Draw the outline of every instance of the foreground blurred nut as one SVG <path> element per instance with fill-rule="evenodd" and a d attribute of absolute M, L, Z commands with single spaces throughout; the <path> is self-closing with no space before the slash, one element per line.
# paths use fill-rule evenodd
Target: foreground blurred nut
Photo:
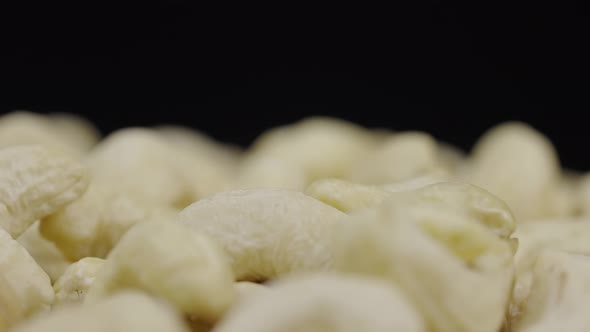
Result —
<path fill-rule="evenodd" d="M 298 165 L 289 163 L 283 160 L 270 157 L 260 156 L 253 156 L 245 158 L 240 165 L 237 176 L 235 188 L 240 189 L 267 188 L 277 188 L 303 191 L 307 182 L 307 177 L 302 167 Z"/>
<path fill-rule="evenodd" d="M 587 309 L 590 304 L 590 290 L 588 286 L 590 282 L 590 256 L 550 250 L 544 250 L 538 256 L 532 269 L 532 286 L 527 299 L 522 305 L 518 321 L 513 323 L 510 331 L 521 332 L 552 332 L 556 331 L 571 332 L 586 332 L 590 323 L 590 318 L 587 313 Z"/>
<path fill-rule="evenodd" d="M 103 267 L 105 260 L 103 259 L 91 257 L 86 257 L 70 265 L 60 278 L 56 282 L 53 287 L 56 294 L 54 306 L 58 305 L 80 303 L 82 302 L 88 290 L 94 281 L 96 276 Z"/>
<path fill-rule="evenodd" d="M 8 233 L 0 228 L 0 331 L 4 331 L 36 313 L 49 311 L 51 305 L 54 299 L 54 293 L 48 276 L 27 252 L 24 248 L 17 243 Z"/>
<path fill-rule="evenodd" d="M 167 300 L 180 310 L 208 322 L 214 322 L 228 309 L 234 300 L 233 275 L 221 250 L 208 238 L 190 230 L 179 223 L 172 222 L 149 222 L 139 224 L 127 232 L 109 255 L 106 262 L 88 291 L 86 301 L 92 303 L 122 288 L 137 288 Z"/>
<path fill-rule="evenodd" d="M 554 197 L 559 179 L 559 161 L 555 150 L 550 141 L 532 128 L 522 123 L 513 122 L 499 125 L 491 129 L 481 137 L 474 147 L 472 154 L 472 162 L 469 179 L 475 184 L 481 186 L 502 199 L 510 206 L 519 222 L 525 222 L 531 220 L 558 215 L 554 203 Z"/>
<path fill-rule="evenodd" d="M 232 332 L 245 331 L 268 332 L 311 331 L 340 332 L 372 332 L 395 331 L 413 332 L 426 331 L 422 318 L 398 290 L 387 283 L 374 278 L 321 274 L 316 275 L 292 277 L 276 282 L 269 291 L 247 299 L 239 304 L 214 328 L 213 332 Z"/>
<path fill-rule="evenodd" d="M 297 271 L 311 271 L 327 269 L 331 266 L 332 260 L 329 244 L 329 240 L 333 227 L 345 214 L 332 207 L 299 192 L 279 189 L 252 189 L 230 191 L 218 194 L 195 203 L 183 210 L 180 215 L 180 220 L 190 228 L 209 236 L 221 245 L 230 259 L 231 265 L 238 280 L 264 280 Z"/>
<path fill-rule="evenodd" d="M 96 129 L 90 124 L 84 120 L 70 115 L 44 115 L 26 111 L 16 111 L 0 116 L 0 147 L 27 145 L 40 145 L 63 154 L 75 157 L 80 157 L 86 153 L 90 147 L 98 139 Z"/>
<path fill-rule="evenodd" d="M 372 275 L 387 279 L 402 289 L 426 318 L 432 331 L 453 332 L 473 331 L 494 332 L 499 330 L 507 309 L 513 277 L 512 266 L 515 243 L 510 237 L 514 229 L 514 221 L 506 205 L 494 196 L 476 187 L 460 183 L 440 183 L 416 190 L 397 193 L 376 209 L 368 210 L 352 218 L 352 222 L 339 224 L 335 233 L 335 265 L 338 270 Z"/>
<path fill-rule="evenodd" d="M 37 220 L 55 212 L 76 199 L 86 190 L 88 182 L 86 170 L 82 165 L 74 160 L 38 146 L 19 146 L 0 149 L 0 227 L 7 231 L 11 236 L 16 237 L 23 233 L 27 228 Z"/>
<path fill-rule="evenodd" d="M 49 276 L 53 284 L 65 271 L 72 262 L 66 258 L 60 250 L 56 247 L 54 243 L 48 240 L 42 236 L 39 229 L 40 225 L 39 220 L 32 225 L 22 234 L 16 239 L 28 252 Z"/>
<path fill-rule="evenodd" d="M 180 315 L 170 306 L 147 295 L 137 292 L 126 291 L 114 295 L 93 305 L 83 306 L 66 306 L 58 309 L 47 316 L 36 318 L 16 328 L 14 332 L 106 332 L 189 332 Z"/>
<path fill-rule="evenodd" d="M 236 303 L 240 303 L 252 297 L 253 296 L 257 296 L 265 293 L 270 291 L 269 287 L 262 284 L 246 281 L 234 282 L 234 287 L 236 291 L 237 298 Z"/>
<path fill-rule="evenodd" d="M 94 257 L 105 258 L 121 237 L 135 224 L 152 220 L 165 220 L 177 214 L 177 210 L 148 200 L 141 195 L 130 191 L 123 191 L 107 182 L 103 183 L 93 182 L 82 197 L 65 208 L 43 219 L 40 226 L 41 235 L 54 242 L 69 260 L 76 261 L 86 257 Z"/>
<path fill-rule="evenodd" d="M 406 132 L 392 135 L 389 139 L 382 143 L 367 156 L 359 160 L 353 167 L 347 178 L 355 182 L 369 184 L 381 184 L 399 181 L 414 177 L 442 168 L 442 166 L 437 157 L 438 149 L 436 141 L 430 135 L 419 132 Z"/>
<path fill-rule="evenodd" d="M 328 177 L 341 177 L 347 174 L 352 163 L 364 156 L 366 152 L 374 146 L 374 139 L 367 130 L 351 123 L 338 119 L 323 117 L 312 117 L 287 126 L 274 128 L 262 134 L 254 143 L 250 150 L 253 155 L 276 158 L 301 167 L 308 176 L 310 181 Z"/>
<path fill-rule="evenodd" d="M 542 221 L 520 225 L 514 235 L 519 241 L 519 247 L 515 257 L 515 261 L 516 279 L 511 301 L 509 319 L 512 322 L 520 320 L 520 315 L 523 311 L 522 307 L 525 305 L 530 294 L 534 276 L 534 265 L 539 254 L 544 250 L 553 250 L 590 255 L 590 223 L 586 220 L 581 220 L 569 219 L 571 220 Z"/>

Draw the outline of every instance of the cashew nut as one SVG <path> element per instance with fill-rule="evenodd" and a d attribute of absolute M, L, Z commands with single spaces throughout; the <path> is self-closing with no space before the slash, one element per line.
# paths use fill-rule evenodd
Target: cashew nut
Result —
<path fill-rule="evenodd" d="M 167 304 L 142 293 L 130 291 L 123 291 L 95 304 L 86 306 L 65 306 L 56 310 L 47 316 L 35 318 L 16 328 L 13 332 L 106 332 L 186 332 L 190 331 L 178 313 Z"/>
<path fill-rule="evenodd" d="M 251 156 L 243 160 L 239 168 L 236 183 L 236 189 L 273 188 L 279 188 L 303 191 L 307 182 L 307 177 L 302 167 L 298 165 L 289 163 L 283 160 L 270 157 L 260 156 Z"/>
<path fill-rule="evenodd" d="M 54 305 L 58 305 L 80 303 L 83 301 L 88 290 L 94 281 L 96 276 L 103 267 L 105 260 L 103 259 L 91 257 L 86 257 L 70 265 L 55 283 L 53 287 L 56 295 Z"/>
<path fill-rule="evenodd" d="M 380 280 L 366 277 L 324 274 L 316 275 L 290 277 L 275 283 L 269 291 L 247 299 L 238 305 L 214 328 L 213 332 L 236 332 L 240 331 L 273 332 L 308 331 L 369 332 L 397 331 L 412 332 L 426 331 L 423 320 L 398 289 Z"/>
<path fill-rule="evenodd" d="M 53 213 L 78 198 L 86 189 L 88 182 L 87 174 L 84 167 L 79 163 L 69 158 L 50 151 L 39 146 L 17 146 L 0 149 L 0 227 L 6 230 L 11 236 L 16 237 L 23 233 L 35 221 Z"/>
<path fill-rule="evenodd" d="M 4 332 L 9 328 L 31 316 L 37 313 L 49 311 L 50 307 L 54 300 L 54 293 L 48 276 L 20 244 L 13 239 L 7 232 L 0 228 L 0 332 Z"/>
<path fill-rule="evenodd" d="M 440 183 L 416 190 L 397 193 L 378 207 L 352 217 L 352 222 L 338 224 L 335 234 L 335 265 L 337 270 L 378 276 L 389 280 L 403 290 L 427 319 L 432 330 L 444 332 L 480 331 L 485 332 L 497 332 L 501 325 L 508 303 L 513 276 L 512 267 L 515 243 L 510 237 L 514 229 L 514 220 L 506 205 L 494 196 L 474 186 L 460 183 Z"/>
<path fill-rule="evenodd" d="M 137 288 L 166 299 L 182 311 L 208 322 L 215 322 L 234 301 L 233 275 L 221 250 L 208 238 L 190 230 L 177 222 L 148 222 L 138 224 L 127 232 L 110 254 L 88 291 L 86 301 L 92 303 L 122 288 Z"/>
<path fill-rule="evenodd" d="M 332 207 L 299 192 L 279 189 L 250 189 L 224 192 L 196 202 L 181 212 L 180 219 L 187 226 L 209 236 L 220 244 L 230 259 L 237 280 L 264 280 L 295 271 L 310 271 L 327 269 L 331 266 L 332 260 L 329 244 L 329 240 L 333 227 L 345 214 Z"/>

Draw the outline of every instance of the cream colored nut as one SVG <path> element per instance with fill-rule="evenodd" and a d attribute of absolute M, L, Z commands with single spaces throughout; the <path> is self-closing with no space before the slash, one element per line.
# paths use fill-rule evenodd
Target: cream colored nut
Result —
<path fill-rule="evenodd" d="M 559 182 L 559 161 L 555 150 L 550 141 L 541 134 L 524 123 L 512 122 L 496 126 L 483 135 L 473 148 L 470 174 L 469 178 L 471 182 L 484 188 L 506 201 L 515 214 L 517 221 L 523 222 L 557 215 L 554 199 L 556 188 Z"/>
<path fill-rule="evenodd" d="M 573 332 L 586 332 L 590 323 L 590 318 L 587 313 L 587 309 L 590 304 L 590 256 L 549 250 L 544 250 L 538 255 L 532 270 L 533 280 L 531 290 L 527 300 L 521 308 L 520 319 L 511 326 L 511 331 L 520 332 L 552 332 L 556 331 Z"/>
<path fill-rule="evenodd" d="M 311 271 L 328 269 L 331 265 L 332 259 L 328 243 L 333 227 L 345 214 L 332 207 L 299 192 L 279 189 L 253 189 L 224 192 L 194 203 L 181 212 L 180 219 L 185 225 L 209 236 L 220 244 L 230 259 L 237 280 L 264 280 L 297 271 Z"/>
<path fill-rule="evenodd" d="M 164 220 L 177 215 L 178 210 L 149 201 L 140 195 L 133 192 L 120 190 L 117 186 L 106 182 L 93 182 L 82 197 L 62 210 L 43 219 L 40 226 L 40 230 L 43 236 L 55 243 L 69 260 L 76 261 L 86 257 L 94 257 L 105 258 L 121 237 L 135 224 L 152 220 Z"/>
<path fill-rule="evenodd" d="M 241 281 L 239 282 L 235 282 L 234 285 L 237 297 L 236 303 L 240 303 L 254 296 L 259 296 L 266 293 L 266 292 L 270 291 L 269 287 L 262 284 L 246 281 Z"/>
<path fill-rule="evenodd" d="M 167 300 L 183 312 L 208 322 L 214 322 L 227 310 L 234 300 L 233 277 L 229 266 L 221 250 L 208 238 L 176 222 L 148 222 L 139 224 L 127 232 L 109 255 L 106 262 L 87 293 L 86 301 L 92 303 L 122 288 L 134 288 L 141 289 Z"/>
<path fill-rule="evenodd" d="M 61 276 L 72 262 L 66 258 L 60 250 L 56 247 L 54 243 L 44 238 L 41 234 L 39 228 L 39 221 L 37 221 L 25 231 L 16 239 L 28 252 L 48 275 L 53 283 Z"/>
<path fill-rule="evenodd" d="M 108 136 L 91 151 L 86 160 L 93 178 L 93 182 L 111 184 L 121 191 L 140 195 L 144 199 L 158 204 L 181 208 L 198 199 L 186 177 L 182 162 L 182 155 L 155 132 L 147 129 L 135 128 L 127 128 L 115 132 Z"/>
<path fill-rule="evenodd" d="M 419 189 L 427 186 L 439 183 L 446 182 L 462 182 L 457 179 L 451 176 L 445 172 L 439 170 L 436 170 L 420 176 L 409 178 L 405 180 L 396 182 L 379 185 L 378 187 L 386 191 L 391 192 L 400 192 Z"/>
<path fill-rule="evenodd" d="M 238 305 L 214 328 L 213 332 L 233 332 L 242 331 L 275 332 L 306 331 L 371 332 L 398 331 L 411 332 L 426 331 L 422 318 L 397 289 L 385 282 L 372 278 L 353 276 L 320 274 L 316 275 L 293 277 L 277 282 L 270 291 L 251 298 Z"/>
<path fill-rule="evenodd" d="M 289 163 L 283 160 L 270 157 L 260 156 L 252 156 L 243 160 L 239 168 L 235 187 L 239 189 L 270 188 L 277 188 L 303 191 L 307 182 L 307 177 L 302 167 L 298 165 Z"/>
<path fill-rule="evenodd" d="M 0 228 L 4 229 L 14 237 L 20 236 L 33 222 L 54 212 L 75 200 L 86 190 L 88 180 L 85 168 L 77 162 L 69 158 L 57 154 L 39 146 L 19 146 L 0 149 Z"/>
<path fill-rule="evenodd" d="M 61 277 L 57 281 L 53 287 L 56 295 L 54 305 L 58 305 L 82 303 L 87 292 L 99 272 L 104 266 L 105 260 L 103 259 L 91 257 L 86 257 L 70 265 Z"/>
<path fill-rule="evenodd" d="M 78 157 L 82 156 L 86 149 L 80 146 L 78 141 L 71 141 L 63 133 L 57 125 L 56 127 L 48 116 L 25 111 L 15 111 L 0 117 L 0 148 L 24 145 L 41 145 L 47 148 L 62 154 Z"/>
<path fill-rule="evenodd" d="M 352 168 L 348 178 L 352 181 L 367 184 L 382 184 L 400 181 L 427 173 L 442 168 L 442 164 L 438 160 L 438 148 L 436 142 L 430 135 L 419 132 L 407 132 L 396 134 L 382 143 L 366 157 L 359 160 Z"/>
<path fill-rule="evenodd" d="M 346 213 L 349 213 L 365 209 L 374 207 L 378 205 L 391 195 L 389 192 L 375 186 L 358 184 L 338 179 L 322 179 L 314 182 L 306 189 L 305 193 L 310 196 L 315 198 Z"/>
<path fill-rule="evenodd" d="M 36 318 L 15 329 L 14 332 L 106 332 L 186 332 L 190 331 L 178 313 L 167 304 L 139 292 L 124 291 L 91 306 L 66 306 L 59 308 L 48 316 Z"/>
<path fill-rule="evenodd" d="M 276 158 L 291 164 L 301 166 L 309 178 L 309 181 L 329 177 L 341 177 L 347 174 L 351 165 L 375 145 L 375 140 L 367 130 L 345 121 L 326 117 L 312 117 L 287 126 L 274 128 L 262 134 L 254 143 L 250 150 L 253 155 Z"/>
<path fill-rule="evenodd" d="M 516 278 L 510 308 L 509 320 L 513 322 L 521 319 L 519 314 L 523 311 L 522 306 L 526 304 L 527 298 L 529 297 L 534 277 L 533 271 L 535 262 L 540 252 L 547 249 L 590 255 L 590 222 L 587 220 L 581 220 L 569 219 L 571 220 L 542 221 L 520 225 L 514 235 L 519 241 L 519 247 L 515 257 L 515 264 Z"/>
<path fill-rule="evenodd" d="M 53 113 L 48 115 L 49 122 L 54 131 L 60 135 L 64 140 L 70 144 L 75 145 L 76 149 L 83 153 L 88 151 L 97 144 L 101 137 L 99 130 L 88 120 L 77 115 L 65 113 Z"/>
<path fill-rule="evenodd" d="M 395 194 L 376 209 L 368 210 L 353 217 L 351 222 L 339 224 L 335 232 L 335 268 L 341 271 L 359 273 L 386 278 L 402 289 L 426 318 L 431 330 L 443 332 L 465 332 L 470 331 L 497 332 L 502 324 L 508 305 L 513 277 L 512 267 L 515 242 L 509 237 L 514 229 L 514 221 L 506 205 L 494 196 L 476 187 L 459 183 L 441 183 L 413 191 L 402 192 Z"/>
<path fill-rule="evenodd" d="M 54 300 L 54 293 L 48 276 L 20 244 L 14 240 L 8 233 L 0 228 L 0 331 L 4 332 L 9 328 L 35 314 L 49 311 L 50 307 Z"/>
<path fill-rule="evenodd" d="M 576 179 L 577 186 L 574 190 L 576 195 L 577 207 L 579 214 L 586 216 L 590 216 L 590 174 L 586 174 Z"/>
<path fill-rule="evenodd" d="M 458 175 L 464 174 L 467 163 L 467 153 L 460 148 L 448 143 L 439 141 L 437 142 L 438 148 L 437 158 L 442 167 L 446 171 L 451 174 L 460 174 Z"/>

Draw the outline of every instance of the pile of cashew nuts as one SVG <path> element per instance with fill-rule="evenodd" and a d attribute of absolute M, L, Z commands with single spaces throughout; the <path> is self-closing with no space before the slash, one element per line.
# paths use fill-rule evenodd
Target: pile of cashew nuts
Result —
<path fill-rule="evenodd" d="M 384 129 L 369 129 L 336 118 L 312 117 L 263 132 L 247 150 L 216 141 L 195 129 L 172 125 L 120 129 L 103 138 L 90 121 L 71 114 L 43 114 L 21 111 L 0 115 L 0 332 L 163 332 L 587 332 L 590 318 L 585 312 L 590 296 L 590 175 L 561 168 L 556 150 L 548 139 L 525 123 L 502 123 L 483 133 L 469 154 L 424 132 L 397 132 Z"/>

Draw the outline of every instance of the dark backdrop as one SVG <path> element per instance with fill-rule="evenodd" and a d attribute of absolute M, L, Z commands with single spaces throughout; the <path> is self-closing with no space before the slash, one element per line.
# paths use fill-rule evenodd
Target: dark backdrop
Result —
<path fill-rule="evenodd" d="M 222 8 L 195 6 L 192 1 L 175 0 L 144 3 L 138 6 L 98 5 L 92 8 L 59 7 L 54 4 L 3 11 L 0 79 L 7 85 L 0 93 L 0 110 L 27 109 L 42 112 L 58 111 L 79 113 L 94 121 L 104 133 L 128 125 L 148 125 L 165 122 L 194 126 L 222 140 L 247 144 L 268 126 L 290 122 L 311 114 L 338 116 L 368 126 L 426 130 L 437 137 L 467 149 L 486 128 L 505 120 L 520 120 L 528 122 L 548 135 L 556 145 L 565 166 L 590 170 L 590 160 L 586 147 L 590 139 L 585 113 L 590 105 L 587 96 L 587 16 L 580 4 L 565 2 L 542 3 L 506 2 L 401 1 L 389 7 L 352 6 L 338 5 L 324 7 L 301 4 L 276 6 L 247 4 L 239 6 L 227 4 Z"/>

